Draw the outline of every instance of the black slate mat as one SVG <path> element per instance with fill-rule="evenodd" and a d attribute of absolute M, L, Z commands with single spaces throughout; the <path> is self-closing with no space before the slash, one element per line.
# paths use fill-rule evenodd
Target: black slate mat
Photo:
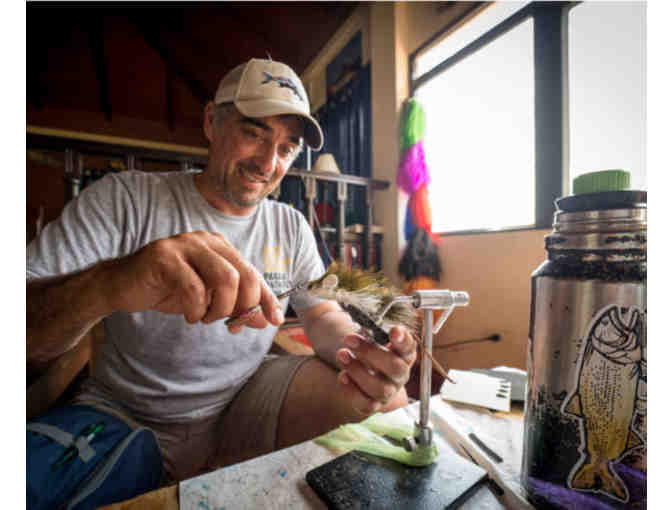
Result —
<path fill-rule="evenodd" d="M 486 481 L 486 471 L 478 466 L 450 451 L 443 451 L 435 463 L 425 467 L 414 467 L 403 465 L 397 462 L 360 452 L 352 451 L 306 473 L 306 481 L 331 510 L 378 509 L 393 510 L 441 510 L 457 508 Z"/>

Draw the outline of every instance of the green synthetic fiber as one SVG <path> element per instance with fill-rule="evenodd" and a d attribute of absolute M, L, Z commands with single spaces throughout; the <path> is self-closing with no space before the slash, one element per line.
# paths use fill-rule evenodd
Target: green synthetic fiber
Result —
<path fill-rule="evenodd" d="M 403 440 L 406 437 L 413 435 L 413 428 L 408 425 L 401 425 L 389 423 L 384 414 L 376 413 L 360 423 L 371 431 L 380 436 L 387 436 L 399 441 Z"/>
<path fill-rule="evenodd" d="M 413 435 L 413 426 L 386 424 L 384 415 L 379 413 L 359 423 L 343 425 L 313 440 L 326 448 L 339 455 L 349 451 L 355 450 L 394 460 L 403 464 L 411 466 L 425 466 L 434 462 L 438 456 L 438 451 L 434 443 L 429 446 L 418 446 L 415 451 L 409 452 L 402 447 L 393 444 L 381 436 L 386 435 L 397 440 L 401 440 L 405 437 Z"/>
<path fill-rule="evenodd" d="M 425 114 L 423 108 L 416 99 L 412 98 L 407 101 L 404 110 L 400 126 L 400 149 L 402 154 L 409 148 L 424 138 L 425 118 Z"/>

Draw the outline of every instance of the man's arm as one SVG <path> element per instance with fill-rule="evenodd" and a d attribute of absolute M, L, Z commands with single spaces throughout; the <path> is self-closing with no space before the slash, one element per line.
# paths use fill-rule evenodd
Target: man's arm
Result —
<path fill-rule="evenodd" d="M 102 267 L 97 266 L 73 275 L 66 275 L 54 278 L 35 280 L 28 282 L 26 295 L 27 303 L 27 354 L 30 361 L 44 362 L 54 358 L 74 347 L 85 334 L 101 319 L 112 312 L 106 300 L 102 275 Z"/>
<path fill-rule="evenodd" d="M 393 327 L 389 334 L 391 342 L 384 347 L 365 339 L 356 333 L 359 328 L 337 303 L 332 301 L 326 301 L 320 304 L 297 313 L 303 323 L 306 334 L 317 354 L 322 360 L 340 371 L 338 379 L 343 391 L 347 394 L 354 408 L 363 414 L 369 414 L 385 409 L 386 404 L 404 389 L 410 374 L 410 369 L 416 358 L 416 344 L 409 332 L 402 327 Z"/>
<path fill-rule="evenodd" d="M 116 311 L 131 312 L 150 310 L 183 315 L 189 323 L 203 322 L 208 323 L 239 313 L 260 304 L 263 310 L 250 319 L 246 326 L 256 328 L 266 327 L 269 322 L 279 326 L 283 319 L 277 299 L 256 269 L 247 262 L 223 236 L 206 232 L 191 232 L 152 242 L 132 255 L 101 262 L 79 273 L 45 281 L 30 282 L 27 286 L 27 350 L 29 360 L 47 361 L 73 347 L 91 327 L 104 317 Z"/>

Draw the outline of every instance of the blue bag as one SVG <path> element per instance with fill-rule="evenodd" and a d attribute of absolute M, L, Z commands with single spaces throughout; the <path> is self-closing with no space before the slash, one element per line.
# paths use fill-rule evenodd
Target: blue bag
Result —
<path fill-rule="evenodd" d="M 27 423 L 27 509 L 32 510 L 55 509 L 79 510 L 92 509 L 128 499 L 159 487 L 163 474 L 162 458 L 153 432 L 146 428 L 133 429 L 118 418 L 88 406 L 72 405 L 53 410 Z"/>

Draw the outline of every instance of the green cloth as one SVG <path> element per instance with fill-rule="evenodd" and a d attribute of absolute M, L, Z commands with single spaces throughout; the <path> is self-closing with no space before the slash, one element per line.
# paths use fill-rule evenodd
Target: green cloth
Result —
<path fill-rule="evenodd" d="M 333 452 L 339 455 L 350 451 L 355 450 L 390 459 L 411 466 L 425 466 L 434 462 L 438 456 L 438 450 L 433 442 L 430 446 L 419 446 L 414 452 L 409 452 L 402 447 L 394 444 L 382 436 L 387 436 L 400 442 L 404 438 L 413 435 L 413 427 L 408 425 L 400 425 L 388 423 L 384 414 L 376 413 L 362 422 L 343 425 L 313 440 L 317 443 L 326 447 Z"/>
<path fill-rule="evenodd" d="M 415 99 L 411 98 L 405 104 L 400 125 L 400 146 L 401 154 L 403 154 L 411 147 L 424 138 L 425 118 L 425 114 L 423 109 L 419 102 Z"/>

